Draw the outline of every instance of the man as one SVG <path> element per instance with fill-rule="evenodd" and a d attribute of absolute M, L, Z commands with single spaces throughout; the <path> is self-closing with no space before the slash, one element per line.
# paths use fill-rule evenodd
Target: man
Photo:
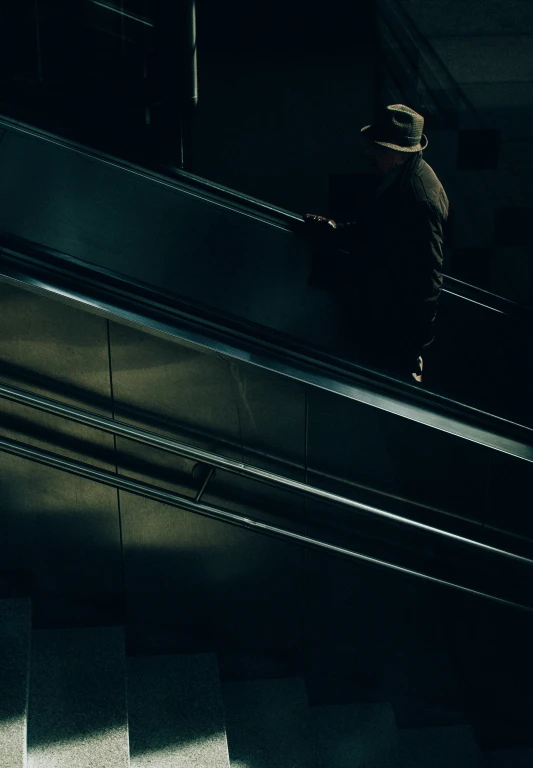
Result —
<path fill-rule="evenodd" d="M 363 356 L 371 363 L 391 369 L 398 375 L 422 382 L 423 354 L 433 342 L 436 313 L 442 285 L 443 239 L 443 224 L 448 216 L 448 200 L 442 185 L 432 169 L 421 157 L 429 142 L 423 132 L 424 118 L 416 112 L 403 104 L 393 104 L 382 110 L 374 124 L 361 129 L 367 153 L 382 179 L 375 196 L 360 221 L 339 223 L 321 216 L 306 214 L 303 219 L 319 232 L 329 232 L 335 248 L 346 250 L 352 255 L 353 299 L 357 302 L 357 323 L 364 327 Z"/>

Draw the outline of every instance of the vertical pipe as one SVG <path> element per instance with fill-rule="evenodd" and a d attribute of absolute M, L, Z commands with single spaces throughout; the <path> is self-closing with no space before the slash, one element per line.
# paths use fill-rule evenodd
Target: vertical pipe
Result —
<path fill-rule="evenodd" d="M 183 64 L 180 127 L 180 165 L 182 169 L 192 170 L 191 155 L 191 130 L 192 114 L 198 102 L 197 53 L 196 20 L 196 0 L 183 0 L 185 4 L 183 18 L 184 23 L 183 46 Z"/>
<path fill-rule="evenodd" d="M 42 63 L 41 44 L 40 31 L 39 8 L 39 0 L 34 0 L 34 12 L 35 18 L 36 38 L 37 68 L 38 82 L 41 83 L 43 82 L 43 72 Z"/>
<path fill-rule="evenodd" d="M 123 58 L 126 53 L 126 48 L 125 25 L 125 13 L 124 0 L 121 0 L 120 4 L 120 8 L 121 14 L 120 13 L 121 27 L 121 54 Z"/>
<path fill-rule="evenodd" d="M 158 137 L 157 141 L 159 160 L 167 165 L 185 167 L 190 170 L 189 146 L 190 126 L 190 116 L 198 100 L 196 38 L 196 7 L 195 0 L 154 0 L 154 69 L 153 73 L 154 91 L 154 136 Z"/>
<path fill-rule="evenodd" d="M 196 16 L 196 0 L 185 0 L 186 5 L 185 10 L 184 60 L 183 101 L 183 105 L 185 109 L 194 108 L 198 102 L 197 58 Z"/>
<path fill-rule="evenodd" d="M 143 79 L 144 101 L 144 107 L 145 125 L 151 125 L 151 109 L 150 86 L 148 62 L 148 58 L 146 52 L 143 53 Z"/>

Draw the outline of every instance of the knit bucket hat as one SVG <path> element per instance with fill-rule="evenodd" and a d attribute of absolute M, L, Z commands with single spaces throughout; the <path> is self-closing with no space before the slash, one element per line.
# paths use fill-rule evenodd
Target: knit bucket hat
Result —
<path fill-rule="evenodd" d="M 405 152 L 417 152 L 425 149 L 428 145 L 428 138 L 423 134 L 424 118 L 419 114 L 403 104 L 394 104 L 384 108 L 378 116 L 374 124 L 365 126 L 360 130 L 363 136 L 376 143 L 394 150 Z"/>

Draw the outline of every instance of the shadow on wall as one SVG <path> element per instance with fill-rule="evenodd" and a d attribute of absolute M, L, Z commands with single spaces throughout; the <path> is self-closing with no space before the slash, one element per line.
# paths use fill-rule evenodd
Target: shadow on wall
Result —
<path fill-rule="evenodd" d="M 119 506 L 115 489 L 5 454 L 1 454 L 3 513 L 0 522 L 4 591 L 10 597 L 9 586 L 16 570 L 25 575 L 28 596 L 32 597 L 35 629 L 118 625 L 127 625 L 129 646 L 136 652 L 198 652 L 215 648 L 280 647 L 292 646 L 299 636 L 303 551 L 291 545 L 122 491 Z"/>
<path fill-rule="evenodd" d="M 208 445 L 226 447 L 228 451 L 242 452 L 241 444 L 229 439 L 227 435 L 193 429 L 165 413 L 158 414 L 151 410 L 144 409 L 136 404 L 132 406 L 125 402 L 115 403 L 117 420 L 132 423 L 161 434 L 171 434 L 176 439 L 198 445 L 204 448 Z M 99 413 L 109 412 L 110 403 L 109 398 L 97 394 L 90 389 L 78 386 L 74 387 L 50 376 L 43 375 L 25 367 L 4 363 L 2 368 L 3 379 L 8 385 L 32 391 L 37 384 L 39 391 L 45 390 L 51 399 L 76 403 L 76 407 Z M 78 452 L 87 451 L 87 444 L 78 442 L 70 442 L 70 447 Z M 29 416 L 25 424 L 32 429 L 39 429 Z M 38 415 L 38 411 L 34 409 L 27 409 L 28 414 Z M 100 457 L 110 461 L 112 455 L 109 453 Z M 175 347 L 169 344 L 170 350 L 174 349 L 174 363 L 176 363 Z M 88 453 L 97 459 L 98 453 Z M 17 430 L 23 433 L 22 423 Z M 46 437 L 43 432 L 40 437 Z"/>

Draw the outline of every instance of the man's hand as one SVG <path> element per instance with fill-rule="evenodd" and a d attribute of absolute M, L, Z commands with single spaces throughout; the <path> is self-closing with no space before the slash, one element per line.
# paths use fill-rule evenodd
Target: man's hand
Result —
<path fill-rule="evenodd" d="M 336 222 L 323 216 L 312 214 L 304 214 L 303 217 L 305 223 L 310 226 L 317 229 L 317 231 L 327 231 L 328 227 L 336 230 Z"/>
<path fill-rule="evenodd" d="M 412 377 L 419 383 L 422 383 L 423 377 L 423 359 L 420 355 L 417 359 L 418 369 L 418 371 L 412 373 Z"/>

